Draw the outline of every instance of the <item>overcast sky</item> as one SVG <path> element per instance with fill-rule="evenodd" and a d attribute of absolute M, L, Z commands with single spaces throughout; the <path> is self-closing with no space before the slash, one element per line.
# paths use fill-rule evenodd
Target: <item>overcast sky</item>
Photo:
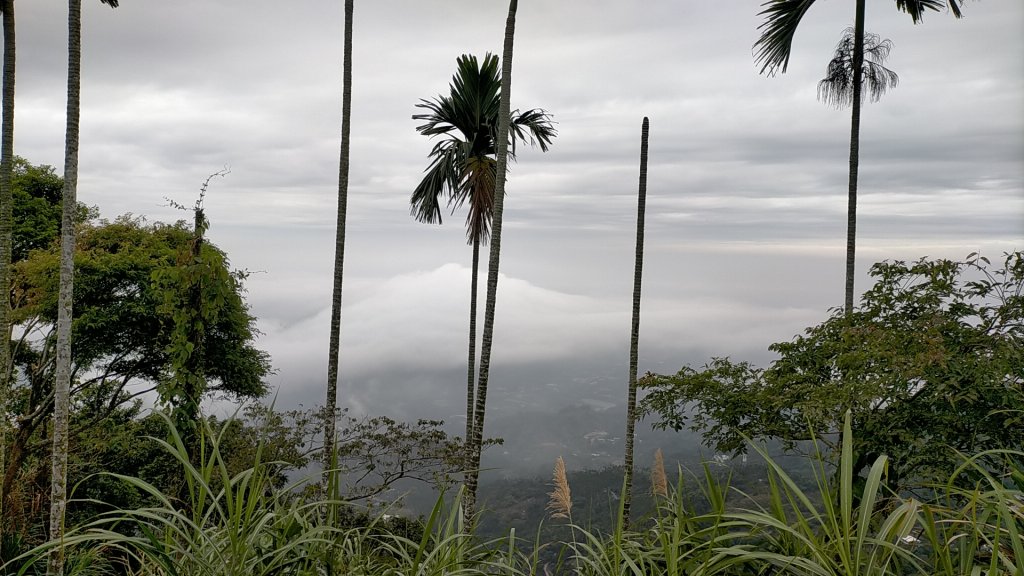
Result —
<path fill-rule="evenodd" d="M 558 390 L 585 398 L 596 381 L 626 384 L 640 128 L 643 115 L 651 118 L 646 258 L 641 333 L 641 369 L 668 372 L 718 354 L 766 362 L 766 347 L 823 320 L 843 299 L 849 115 L 817 102 L 816 85 L 843 29 L 852 24 L 853 1 L 822 0 L 805 16 L 786 75 L 760 76 L 750 48 L 757 37 L 759 2 L 528 0 L 519 4 L 513 78 L 513 108 L 543 107 L 554 115 L 559 133 L 549 153 L 522 149 L 508 181 L 492 382 L 503 391 L 489 398 L 496 408 L 516 390 Z M 278 372 L 272 379 L 280 407 L 322 402 L 326 365 L 339 149 L 343 13 L 341 0 L 124 0 L 117 10 L 84 0 L 82 117 L 79 198 L 110 218 L 128 212 L 164 221 L 188 216 L 167 207 L 166 197 L 190 206 L 206 176 L 227 166 L 231 175 L 212 182 L 206 201 L 211 240 L 228 252 L 234 266 L 252 270 L 248 298 Z M 415 133 L 415 103 L 446 91 L 460 53 L 500 53 L 507 3 L 481 0 L 356 0 L 355 15 L 352 151 L 342 344 L 342 405 L 405 417 L 448 415 L 463 402 L 470 257 L 460 212 L 434 227 L 418 223 L 409 215 L 408 198 L 427 164 L 431 142 Z M 889 1 L 869 1 L 866 29 L 895 42 L 889 65 L 900 74 L 900 86 L 862 113 L 857 289 L 867 287 L 866 269 L 875 260 L 999 253 L 1024 248 L 1024 6 L 1020 0 L 967 1 L 963 20 L 932 12 L 917 27 Z M 35 162 L 63 166 L 67 8 L 58 2 L 18 2 L 17 153 Z"/>

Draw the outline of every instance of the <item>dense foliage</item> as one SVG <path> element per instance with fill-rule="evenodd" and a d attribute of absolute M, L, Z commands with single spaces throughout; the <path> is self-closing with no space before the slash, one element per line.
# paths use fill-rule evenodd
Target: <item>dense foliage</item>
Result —
<path fill-rule="evenodd" d="M 133 401 L 151 391 L 161 391 L 174 377 L 172 337 L 176 330 L 178 309 L 168 303 L 181 288 L 169 281 L 182 266 L 181 255 L 192 247 L 193 232 L 182 222 L 175 224 L 148 223 L 142 218 L 125 216 L 111 222 L 94 219 L 95 210 L 79 206 L 74 303 L 71 406 L 71 441 L 78 451 L 96 455 L 84 447 L 113 443 L 122 424 L 138 413 Z M 48 425 L 53 408 L 58 281 L 61 180 L 49 166 L 34 166 L 20 159 L 16 162 L 14 184 L 15 212 L 25 217 L 15 228 L 16 259 L 12 267 L 13 379 L 0 407 L 0 413 L 15 429 L 5 437 L 3 479 L 3 526 L 22 537 L 31 532 L 47 500 Z M 255 347 L 256 323 L 243 299 L 243 275 L 231 271 L 224 253 L 208 242 L 201 251 L 209 280 L 207 289 L 221 296 L 205 330 L 206 353 L 200 370 L 211 391 L 239 399 L 259 397 L 266 391 L 263 380 L 270 370 L 269 356 Z M 104 429 L 97 439 L 96 427 Z"/>
<path fill-rule="evenodd" d="M 819 497 L 806 489 L 760 448 L 767 480 L 764 499 L 753 499 L 707 466 L 695 476 L 652 470 L 676 481 L 652 490 L 656 509 L 628 530 L 620 514 L 608 529 L 576 524 L 572 513 L 549 521 L 562 530 L 557 540 L 542 540 L 514 531 L 488 541 L 473 536 L 473 527 L 463 523 L 458 494 L 446 507 L 441 499 L 420 527 L 384 515 L 368 516 L 331 494 L 326 497 L 277 485 L 265 442 L 256 443 L 248 468 L 236 472 L 226 459 L 231 424 L 203 424 L 204 437 L 210 449 L 194 462 L 169 417 L 158 421 L 170 428 L 169 441 L 156 440 L 164 459 L 179 470 L 187 485 L 183 507 L 150 482 L 130 475 L 105 474 L 109 481 L 148 496 L 146 505 L 104 511 L 69 531 L 64 544 L 69 550 L 70 574 L 207 575 L 415 574 L 420 575 L 482 574 L 533 575 L 748 575 L 757 574 L 843 576 L 898 575 L 943 576 L 1017 574 L 1024 554 L 1024 471 L 1019 464 L 1024 453 L 1008 450 L 962 458 L 951 479 L 935 484 L 929 500 L 899 497 L 884 489 L 888 458 L 882 456 L 871 463 L 865 483 L 855 482 L 850 418 L 845 421 L 838 475 L 834 475 L 820 456 L 808 461 Z M 29 551 L 0 569 L 12 574 L 36 574 L 53 543 Z M 979 481 L 969 489 L 958 488 L 954 478 L 967 469 L 974 472 Z M 564 490 L 563 510 L 575 508 L 567 488 L 580 478 L 556 477 Z M 993 475 L 981 458 L 1006 462 L 1005 475 Z"/>
<path fill-rule="evenodd" d="M 770 346 L 780 357 L 765 369 L 719 357 L 701 369 L 685 367 L 674 375 L 647 375 L 642 384 L 650 392 L 642 402 L 645 413 L 658 416 L 657 426 L 702 430 L 706 441 L 723 451 L 743 451 L 746 438 L 777 438 L 792 442 L 816 437 L 827 442 L 838 438 L 845 412 L 851 411 L 856 435 L 854 469 L 861 473 L 882 454 L 891 456 L 889 482 L 893 487 L 910 488 L 922 480 L 948 477 L 958 465 L 962 455 L 1024 444 L 1024 252 L 1008 253 L 1000 267 L 974 254 L 965 261 L 929 260 L 878 263 L 871 269 L 877 283 L 863 295 L 861 306 L 848 316 L 837 309 L 829 319 L 790 341 Z"/>

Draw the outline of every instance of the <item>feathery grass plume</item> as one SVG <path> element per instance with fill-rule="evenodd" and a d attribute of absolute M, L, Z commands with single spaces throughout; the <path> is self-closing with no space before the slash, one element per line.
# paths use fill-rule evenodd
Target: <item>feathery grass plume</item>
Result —
<path fill-rule="evenodd" d="M 667 475 L 665 470 L 662 450 L 660 448 L 655 451 L 654 463 L 651 469 L 651 485 L 652 495 L 657 497 L 668 498 L 668 484 Z"/>
<path fill-rule="evenodd" d="M 549 495 L 550 500 L 546 509 L 551 511 L 551 518 L 555 519 L 560 518 L 571 519 L 571 509 L 572 505 L 570 489 L 568 484 L 564 462 L 561 456 L 556 461 L 553 475 L 554 489 Z"/>

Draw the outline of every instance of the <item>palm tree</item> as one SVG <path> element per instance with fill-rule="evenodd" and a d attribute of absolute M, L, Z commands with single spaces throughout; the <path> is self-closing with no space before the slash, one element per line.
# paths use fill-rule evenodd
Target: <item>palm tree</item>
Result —
<path fill-rule="evenodd" d="M 511 0 L 507 17 L 502 58 L 502 71 L 497 133 L 502 136 L 496 141 L 496 172 L 493 204 L 492 227 L 484 324 L 482 337 L 480 367 L 473 417 L 474 425 L 468 447 L 471 459 L 465 482 L 465 517 L 472 517 L 475 508 L 480 465 L 487 390 L 488 384 L 498 277 L 502 221 L 508 158 L 508 138 L 511 116 L 510 103 L 514 36 L 517 0 Z"/>
<path fill-rule="evenodd" d="M 52 469 L 51 486 L 50 539 L 56 541 L 63 539 L 66 502 L 68 431 L 71 369 L 71 334 L 75 233 L 75 217 L 77 201 L 81 68 L 81 0 L 69 0 L 68 70 L 64 181 L 62 204 L 61 244 L 56 353 Z M 56 546 L 50 556 L 48 572 L 51 576 L 63 575 L 64 551 L 62 546 Z M 118 0 L 100 0 L 113 8 L 118 6 Z"/>
<path fill-rule="evenodd" d="M 10 368 L 10 333 L 11 329 L 9 287 L 10 283 L 10 268 L 13 250 L 12 230 L 13 224 L 13 200 L 12 195 L 14 106 L 16 54 L 14 0 L 3 0 L 0 5 L 2 11 L 4 52 L 2 90 L 2 119 L 0 123 L 0 414 L 2 414 L 7 396 Z M 0 421 L 0 479 L 5 474 L 6 421 Z M 4 496 L 0 494 L 0 545 L 5 532 L 3 506 Z"/>
<path fill-rule="evenodd" d="M 864 92 L 867 92 L 871 101 L 878 101 L 888 88 L 894 88 L 898 82 L 897 74 L 883 65 L 892 47 L 890 40 L 882 40 L 877 34 L 863 33 L 860 37 L 862 47 L 857 51 L 858 36 L 853 28 L 847 28 L 835 50 L 834 55 L 827 68 L 826 77 L 818 83 L 818 98 L 826 103 L 839 108 L 850 106 L 854 109 L 851 127 L 851 138 L 846 258 L 845 297 L 844 308 L 847 315 L 853 310 L 854 290 L 857 186 L 859 162 L 859 136 L 860 108 Z M 854 74 L 857 53 L 861 54 L 861 75 Z"/>
<path fill-rule="evenodd" d="M 632 318 L 630 344 L 626 431 L 624 455 L 625 476 L 622 497 L 622 519 L 627 528 L 629 524 L 634 456 L 634 437 L 635 433 L 639 332 L 644 240 L 647 175 L 649 119 L 644 117 L 642 125 L 637 221 Z"/>
<path fill-rule="evenodd" d="M 473 246 L 467 384 L 466 446 L 470 445 L 474 424 L 477 289 L 480 245 L 487 243 L 493 213 L 496 167 L 496 141 L 501 83 L 497 56 L 487 53 L 481 65 L 474 55 L 462 55 L 457 60 L 457 71 L 453 78 L 448 96 L 439 96 L 432 100 L 423 100 L 416 106 L 428 112 L 412 116 L 414 120 L 426 122 L 416 128 L 418 132 L 429 137 L 440 136 L 444 138 L 436 144 L 429 155 L 432 160 L 424 177 L 411 196 L 411 212 L 418 221 L 440 224 L 442 197 L 454 209 L 468 202 L 469 207 L 466 222 L 468 242 Z M 549 114 L 540 109 L 534 109 L 524 112 L 511 112 L 509 135 L 513 138 L 510 156 L 514 161 L 516 140 L 537 144 L 545 153 L 555 133 Z"/>
<path fill-rule="evenodd" d="M 849 88 L 851 109 L 850 165 L 848 185 L 848 222 L 845 290 L 845 310 L 848 315 L 853 310 L 857 182 L 859 163 L 859 136 L 860 112 L 863 86 L 865 38 L 865 0 L 856 0 L 852 53 L 849 73 L 853 80 Z M 765 20 L 759 27 L 761 35 L 754 45 L 756 52 L 756 61 L 762 65 L 761 72 L 772 75 L 779 71 L 785 73 L 788 66 L 794 36 L 803 16 L 816 0 L 770 0 L 762 4 L 763 9 L 759 15 L 765 16 Z M 909 14 L 915 24 L 921 22 L 926 10 L 937 11 L 947 5 L 954 17 L 961 17 L 960 6 L 963 0 L 895 0 L 897 9 Z"/>
<path fill-rule="evenodd" d="M 352 25 L 354 0 L 345 0 L 345 28 L 344 32 L 342 120 L 339 169 L 338 200 L 336 228 L 335 260 L 332 299 L 332 312 L 330 330 L 325 428 L 324 435 L 324 460 L 325 468 L 330 468 L 335 446 L 337 399 L 343 275 L 349 168 L 351 108 L 352 52 Z M 324 475 L 325 481 L 330 475 Z"/>

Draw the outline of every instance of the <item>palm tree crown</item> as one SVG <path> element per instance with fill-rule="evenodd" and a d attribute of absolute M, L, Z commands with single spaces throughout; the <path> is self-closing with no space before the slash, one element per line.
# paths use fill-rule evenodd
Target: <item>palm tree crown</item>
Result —
<path fill-rule="evenodd" d="M 761 64 L 761 73 L 773 74 L 780 70 L 786 72 L 791 52 L 793 39 L 802 18 L 816 0 L 768 0 L 762 4 L 763 10 L 758 14 L 765 17 L 765 21 L 758 27 L 762 34 L 754 45 L 756 62 Z M 926 10 L 939 11 L 946 5 L 956 18 L 962 17 L 960 7 L 962 0 L 895 0 L 897 9 L 910 15 L 915 24 L 921 22 Z"/>
<path fill-rule="evenodd" d="M 454 210 L 468 200 L 467 235 L 469 241 L 487 242 L 492 212 L 496 170 L 495 160 L 501 83 L 498 56 L 487 53 L 481 64 L 474 55 L 462 55 L 457 60 L 458 69 L 452 80 L 449 96 L 440 95 L 431 100 L 422 100 L 417 106 L 427 112 L 414 115 L 412 119 L 425 121 L 416 130 L 427 137 L 441 136 L 445 138 L 436 143 L 429 155 L 432 160 L 411 198 L 411 211 L 418 221 L 429 223 L 440 223 L 442 197 Z M 556 133 L 550 115 L 542 109 L 532 109 L 524 112 L 513 111 L 510 118 L 511 154 L 514 159 L 516 141 L 538 145 L 545 153 Z"/>
<path fill-rule="evenodd" d="M 854 69 L 855 33 L 852 27 L 844 30 L 842 38 L 836 47 L 834 54 L 827 67 L 826 76 L 818 83 L 818 98 L 826 104 L 841 108 L 852 105 L 854 86 Z M 892 42 L 887 39 L 882 39 L 876 34 L 864 33 L 863 57 L 861 69 L 861 84 L 862 96 L 865 91 L 872 102 L 877 102 L 888 89 L 897 87 L 898 75 L 883 65 L 892 48 Z"/>
<path fill-rule="evenodd" d="M 478 399 L 475 368 L 476 344 L 477 294 L 480 244 L 487 243 L 495 210 L 495 191 L 498 186 L 498 143 L 508 145 L 509 139 L 499 141 L 497 135 L 503 131 L 512 137 L 510 155 L 513 159 L 517 140 L 539 145 L 545 153 L 556 132 L 548 113 L 538 108 L 523 112 L 506 110 L 508 127 L 499 129 L 502 84 L 498 57 L 487 53 L 481 64 L 474 55 L 462 55 L 457 60 L 457 71 L 452 80 L 448 96 L 440 95 L 432 100 L 422 100 L 417 106 L 427 113 L 414 115 L 412 119 L 425 121 L 416 130 L 427 137 L 441 137 L 430 153 L 431 162 L 411 198 L 411 212 L 420 222 L 441 223 L 441 202 L 443 196 L 454 211 L 468 200 L 469 210 L 466 221 L 468 242 L 473 246 L 467 364 L 467 404 L 466 420 L 467 471 L 473 467 L 475 433 L 478 423 L 476 409 Z"/>

